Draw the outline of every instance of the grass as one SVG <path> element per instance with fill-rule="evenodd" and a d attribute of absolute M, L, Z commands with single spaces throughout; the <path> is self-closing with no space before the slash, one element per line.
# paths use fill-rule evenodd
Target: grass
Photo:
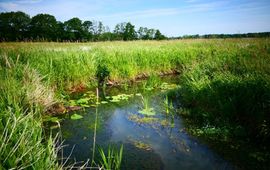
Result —
<path fill-rule="evenodd" d="M 175 72 L 181 72 L 180 90 L 182 104 L 189 110 L 185 115 L 190 119 L 201 134 L 220 132 L 224 130 L 223 134 L 227 140 L 236 138 L 249 139 L 250 143 L 257 143 L 261 146 L 268 146 L 270 131 L 270 39 L 224 39 L 198 40 L 159 41 L 113 42 L 83 43 L 0 43 L 0 134 L 3 145 L 1 152 L 0 164 L 4 169 L 27 167 L 31 169 L 56 169 L 60 167 L 57 162 L 53 139 L 44 139 L 44 132 L 42 128 L 42 117 L 57 103 L 68 100 L 71 92 L 78 91 L 88 87 L 96 86 L 100 82 L 108 80 L 119 83 L 150 76 L 147 86 L 155 86 L 158 82 L 157 75 Z M 257 164 L 265 165 L 261 155 Z M 8 141 L 6 136 L 11 136 Z M 17 141 L 19 137 L 23 139 Z M 20 134 L 24 134 L 22 138 Z"/>

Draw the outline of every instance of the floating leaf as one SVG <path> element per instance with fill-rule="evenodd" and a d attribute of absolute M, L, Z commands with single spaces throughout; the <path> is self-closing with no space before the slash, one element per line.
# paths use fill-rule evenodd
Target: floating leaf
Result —
<path fill-rule="evenodd" d="M 103 104 L 107 104 L 109 102 L 105 101 L 102 101 L 99 103 Z"/>
<path fill-rule="evenodd" d="M 84 117 L 78 114 L 73 114 L 71 117 L 72 120 L 76 120 L 81 119 Z"/>
<path fill-rule="evenodd" d="M 110 100 L 110 102 L 116 102 L 114 103 L 119 102 L 121 101 L 116 99 L 111 99 L 113 100 Z"/>
<path fill-rule="evenodd" d="M 54 123 L 61 121 L 59 120 L 62 120 L 57 117 L 47 116 L 43 118 L 44 123 L 45 122 L 49 121 L 52 122 L 56 122 Z"/>

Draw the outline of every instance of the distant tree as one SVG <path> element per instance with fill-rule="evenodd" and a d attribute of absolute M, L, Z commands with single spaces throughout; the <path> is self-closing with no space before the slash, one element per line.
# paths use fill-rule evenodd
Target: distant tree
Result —
<path fill-rule="evenodd" d="M 146 34 L 147 39 L 152 40 L 153 40 L 155 36 L 155 31 L 156 33 L 155 29 L 148 29 L 147 32 L 147 36 Z"/>
<path fill-rule="evenodd" d="M 137 32 L 138 34 L 138 38 L 144 40 L 148 39 L 147 35 L 148 29 L 149 28 L 144 27 L 140 27 Z"/>
<path fill-rule="evenodd" d="M 58 25 L 56 20 L 54 16 L 47 14 L 39 14 L 35 16 L 34 16 L 31 21 L 30 24 L 30 28 L 31 36 L 35 39 L 51 40 L 55 40 L 57 39 L 57 35 Z"/>
<path fill-rule="evenodd" d="M 92 40 L 94 41 L 98 41 L 100 39 L 100 35 L 105 32 L 105 29 L 103 23 L 100 21 L 93 21 L 92 24 L 93 22 L 91 29 L 93 36 Z"/>
<path fill-rule="evenodd" d="M 92 39 L 93 35 L 92 33 L 92 29 L 93 23 L 90 21 L 84 21 L 82 25 L 83 35 L 83 39 L 88 40 L 88 41 Z"/>
<path fill-rule="evenodd" d="M 157 40 L 163 40 L 167 38 L 163 35 L 161 33 L 159 30 L 156 30 L 156 32 L 154 36 L 154 39 Z"/>
<path fill-rule="evenodd" d="M 3 41 L 14 41 L 18 40 L 19 41 L 23 40 L 28 37 L 29 29 L 29 24 L 31 19 L 30 19 L 29 15 L 26 14 L 22 12 L 9 12 L 5 13 L 0 13 L 0 39 Z"/>
<path fill-rule="evenodd" d="M 76 18 L 73 18 L 65 22 L 64 23 L 64 29 L 66 33 L 66 37 L 68 40 L 75 41 L 81 41 L 83 37 L 83 32 L 82 21 L 78 18 L 74 17 Z"/>
<path fill-rule="evenodd" d="M 101 34 L 105 32 L 105 28 L 102 22 L 100 20 L 98 23 L 98 34 Z"/>
<path fill-rule="evenodd" d="M 123 22 L 124 23 L 120 23 L 115 26 L 114 32 L 115 36 L 115 40 L 123 40 L 124 39 L 124 35 L 125 29 L 127 23 Z"/>
<path fill-rule="evenodd" d="M 125 25 L 123 35 L 123 40 L 127 41 L 128 40 L 135 40 L 137 36 L 136 34 L 135 27 L 134 25 L 133 25 L 129 22 Z"/>
<path fill-rule="evenodd" d="M 104 27 L 104 31 L 101 35 L 100 33 L 99 40 L 102 41 L 110 41 L 115 39 L 115 35 L 114 37 L 115 34 L 110 32 L 110 30 L 108 26 L 106 26 Z"/>
<path fill-rule="evenodd" d="M 66 35 L 65 36 L 66 33 L 64 29 L 65 26 L 64 23 L 63 23 L 59 21 L 57 23 L 57 29 L 55 33 L 57 38 L 56 41 L 63 41 L 65 39 Z"/>

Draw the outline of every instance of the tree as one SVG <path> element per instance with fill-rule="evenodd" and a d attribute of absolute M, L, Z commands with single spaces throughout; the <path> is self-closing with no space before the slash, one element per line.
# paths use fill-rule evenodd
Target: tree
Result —
<path fill-rule="evenodd" d="M 64 29 L 66 33 L 66 39 L 73 41 L 81 41 L 83 36 L 83 31 L 82 22 L 79 18 L 75 17 L 76 18 L 73 18 L 65 22 L 64 23 Z"/>
<path fill-rule="evenodd" d="M 93 21 L 92 28 L 92 30 L 91 28 L 93 35 L 93 39 L 91 40 L 96 41 L 100 39 L 100 35 L 105 32 L 105 27 L 104 27 L 102 22 L 100 21 Z"/>
<path fill-rule="evenodd" d="M 156 30 L 156 32 L 154 36 L 154 39 L 157 40 L 163 40 L 167 38 L 163 35 L 161 33 L 159 30 Z"/>
<path fill-rule="evenodd" d="M 147 36 L 146 34 L 147 39 L 152 40 L 153 40 L 155 36 L 155 31 L 156 33 L 155 29 L 148 29 L 147 32 Z"/>
<path fill-rule="evenodd" d="M 115 36 L 115 40 L 123 40 L 124 36 L 124 35 L 126 24 L 125 22 L 121 23 L 120 23 L 116 25 L 114 30 Z"/>
<path fill-rule="evenodd" d="M 38 14 L 32 18 L 30 25 L 30 28 L 31 36 L 36 39 L 51 40 L 56 40 L 57 38 L 58 23 L 57 22 L 54 16 L 47 14 Z"/>
<path fill-rule="evenodd" d="M 29 15 L 19 11 L 20 12 L 14 12 L 0 13 L 0 39 L 3 41 L 9 41 L 22 40 L 28 37 L 28 35 L 30 19 Z"/>
<path fill-rule="evenodd" d="M 59 21 L 57 23 L 56 37 L 57 37 L 56 41 L 61 41 L 65 38 L 64 23 L 63 23 Z"/>
<path fill-rule="evenodd" d="M 83 34 L 83 38 L 89 41 L 90 40 L 92 39 L 93 34 L 92 33 L 92 29 L 93 23 L 90 21 L 84 21 L 82 25 Z"/>
<path fill-rule="evenodd" d="M 129 22 L 125 25 L 123 36 L 123 40 L 127 41 L 128 40 L 135 40 L 137 35 L 136 36 L 135 26 L 133 25 Z"/>
<path fill-rule="evenodd" d="M 147 34 L 148 32 L 148 28 L 144 27 L 140 27 L 138 31 L 138 38 L 144 40 L 149 39 Z"/>

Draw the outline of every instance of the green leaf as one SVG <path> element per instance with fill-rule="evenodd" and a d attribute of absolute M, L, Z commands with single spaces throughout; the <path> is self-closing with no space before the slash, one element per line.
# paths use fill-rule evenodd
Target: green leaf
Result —
<path fill-rule="evenodd" d="M 78 114 L 73 114 L 71 117 L 72 120 L 76 120 L 81 119 L 84 117 Z"/>

